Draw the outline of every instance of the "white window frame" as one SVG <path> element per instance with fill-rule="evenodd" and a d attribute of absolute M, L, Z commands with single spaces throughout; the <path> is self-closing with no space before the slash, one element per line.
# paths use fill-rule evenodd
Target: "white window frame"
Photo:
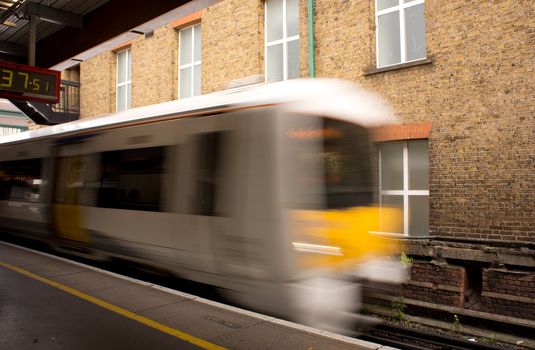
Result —
<path fill-rule="evenodd" d="M 264 43 L 265 41 L 264 55 L 265 71 L 264 69 L 265 82 L 268 82 L 267 71 L 268 73 L 268 64 L 267 53 L 268 47 L 277 45 L 282 43 L 283 47 L 283 81 L 288 79 L 288 58 L 287 47 L 289 42 L 295 41 L 300 39 L 300 35 L 298 34 L 287 38 L 287 0 L 283 0 L 283 16 L 282 20 L 283 26 L 283 32 L 282 39 L 280 39 L 268 42 L 267 35 L 267 21 L 268 23 L 267 5 L 265 5 L 264 14 Z M 269 0 L 265 1 L 266 4 Z"/>
<path fill-rule="evenodd" d="M 0 137 L 18 133 L 28 130 L 28 128 L 24 127 L 13 126 L 7 125 L 0 125 Z"/>
<path fill-rule="evenodd" d="M 429 197 L 429 190 L 409 190 L 409 143 L 412 141 L 423 141 L 421 140 L 409 140 L 407 141 L 403 141 L 403 190 L 382 190 L 382 166 L 381 168 L 382 161 L 382 150 L 379 146 L 378 164 L 379 178 L 379 197 L 380 207 L 383 207 L 383 195 L 392 195 L 403 196 L 403 233 L 381 232 L 391 235 L 409 237 L 409 196 L 425 196 Z"/>
<path fill-rule="evenodd" d="M 132 80 L 131 71 L 131 49 L 127 47 L 127 49 L 120 51 L 116 53 L 117 60 L 116 79 L 116 111 L 120 111 L 119 108 L 119 87 L 122 86 L 130 86 L 130 90 L 128 87 L 125 88 L 125 101 L 126 101 L 124 110 L 127 110 L 131 108 L 131 85 Z M 118 78 L 119 80 L 119 54 L 124 53 L 122 52 L 126 52 L 126 67 L 127 71 L 125 72 L 125 76 L 131 78 L 124 81 L 126 82 L 119 83 Z"/>
<path fill-rule="evenodd" d="M 194 59 L 195 55 L 195 37 L 197 32 L 196 27 L 201 28 L 201 23 L 194 23 L 196 24 L 179 29 L 178 58 L 179 62 L 178 69 L 178 75 L 179 79 L 178 84 L 178 99 L 182 98 L 180 95 L 180 91 L 181 81 L 182 77 L 180 73 L 181 69 L 187 68 L 191 69 L 190 85 L 191 93 L 190 97 L 197 96 L 194 91 L 195 73 L 195 66 L 201 66 L 202 58 L 202 53 L 199 60 L 195 61 Z M 191 44 L 191 63 L 186 64 L 182 65 L 180 61 L 181 39 L 181 32 L 192 27 Z M 202 51 L 202 37 L 201 39 L 201 53 Z M 202 93 L 202 79 L 201 81 L 201 95 Z"/>
<path fill-rule="evenodd" d="M 425 0 L 416 0 L 406 3 L 402 2 L 405 0 L 398 0 L 398 5 L 379 11 L 377 11 L 378 7 L 378 0 L 375 0 L 375 5 L 376 49 L 376 59 L 378 68 L 382 68 L 396 65 L 411 62 L 422 60 L 427 58 L 427 49 L 425 57 L 419 58 L 413 60 L 407 61 L 406 58 L 406 46 L 405 23 L 405 9 L 421 4 L 425 4 Z M 399 11 L 400 21 L 400 62 L 383 66 L 379 66 L 379 41 L 378 20 L 379 16 L 387 14 L 395 11 Z"/>

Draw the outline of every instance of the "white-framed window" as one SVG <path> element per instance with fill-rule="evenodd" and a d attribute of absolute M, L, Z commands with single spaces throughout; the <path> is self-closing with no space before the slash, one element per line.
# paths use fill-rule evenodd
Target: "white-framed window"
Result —
<path fill-rule="evenodd" d="M 429 154 L 427 140 L 412 140 L 410 141 L 388 142 L 379 144 L 379 177 L 380 199 L 381 206 L 399 208 L 403 213 L 403 221 L 397 225 L 393 225 L 382 221 L 380 231 L 388 233 L 401 234 L 405 236 L 416 237 L 428 236 L 429 226 Z"/>
<path fill-rule="evenodd" d="M 28 128 L 27 127 L 23 127 L 4 125 L 0 125 L 0 137 L 18 133 L 28 130 Z"/>
<path fill-rule="evenodd" d="M 201 95 L 201 24 L 197 24 L 180 30 L 179 35 L 179 98 L 187 98 L 193 96 Z"/>
<path fill-rule="evenodd" d="M 267 0 L 265 3 L 265 80 L 269 82 L 276 81 L 299 78 L 300 74 L 300 48 L 299 25 L 299 0 Z"/>
<path fill-rule="evenodd" d="M 131 103 L 131 49 L 127 49 L 117 53 L 117 60 L 116 93 L 116 110 L 119 111 L 130 109 Z"/>
<path fill-rule="evenodd" d="M 425 0 L 375 0 L 376 40 L 377 66 L 381 67 L 413 61 L 426 58 L 425 17 L 424 12 Z"/>

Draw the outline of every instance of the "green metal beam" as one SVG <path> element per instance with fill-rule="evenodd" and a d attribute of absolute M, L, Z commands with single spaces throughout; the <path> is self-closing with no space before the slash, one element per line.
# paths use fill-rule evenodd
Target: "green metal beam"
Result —
<path fill-rule="evenodd" d="M 11 111 L 0 109 L 0 116 L 14 117 L 27 118 L 26 115 L 21 112 Z"/>

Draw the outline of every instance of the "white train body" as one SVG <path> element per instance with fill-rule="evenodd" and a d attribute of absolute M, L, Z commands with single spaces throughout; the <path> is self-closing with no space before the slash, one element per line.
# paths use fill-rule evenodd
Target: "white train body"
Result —
<path fill-rule="evenodd" d="M 297 80 L 228 91 L 124 111 L 100 118 L 87 119 L 0 138 L 0 230 L 47 241 L 58 249 L 99 258 L 119 257 L 163 268 L 185 278 L 216 286 L 238 301 L 251 307 L 324 328 L 344 327 L 343 314 L 359 308 L 358 289 L 340 279 L 341 270 L 348 271 L 368 257 L 379 258 L 396 250 L 371 248 L 349 256 L 343 242 L 337 245 L 329 241 L 334 236 L 326 232 L 338 219 L 323 217 L 323 212 L 338 216 L 346 210 L 371 206 L 371 189 L 344 191 L 344 183 L 339 184 L 342 192 L 330 199 L 325 194 L 327 174 L 343 166 L 345 148 L 367 146 L 369 128 L 390 122 L 393 114 L 378 98 L 343 81 Z M 352 167 L 362 167 L 361 176 L 351 173 L 348 177 L 371 178 L 369 158 L 363 157 L 364 165 L 353 159 Z M 334 182 L 343 182 L 338 174 L 333 174 Z M 352 204 L 351 196 L 362 196 Z M 359 157 L 370 150 L 354 153 Z M 322 264 L 323 258 L 336 259 Z"/>

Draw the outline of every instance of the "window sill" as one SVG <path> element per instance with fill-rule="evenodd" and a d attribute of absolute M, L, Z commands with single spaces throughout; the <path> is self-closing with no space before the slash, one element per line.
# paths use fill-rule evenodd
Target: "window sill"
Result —
<path fill-rule="evenodd" d="M 404 63 L 394 65 L 380 68 L 369 68 L 365 70 L 363 75 L 366 76 L 377 74 L 379 73 L 391 71 L 403 69 L 412 67 L 430 64 L 434 61 L 430 58 L 426 58 L 420 60 Z"/>

